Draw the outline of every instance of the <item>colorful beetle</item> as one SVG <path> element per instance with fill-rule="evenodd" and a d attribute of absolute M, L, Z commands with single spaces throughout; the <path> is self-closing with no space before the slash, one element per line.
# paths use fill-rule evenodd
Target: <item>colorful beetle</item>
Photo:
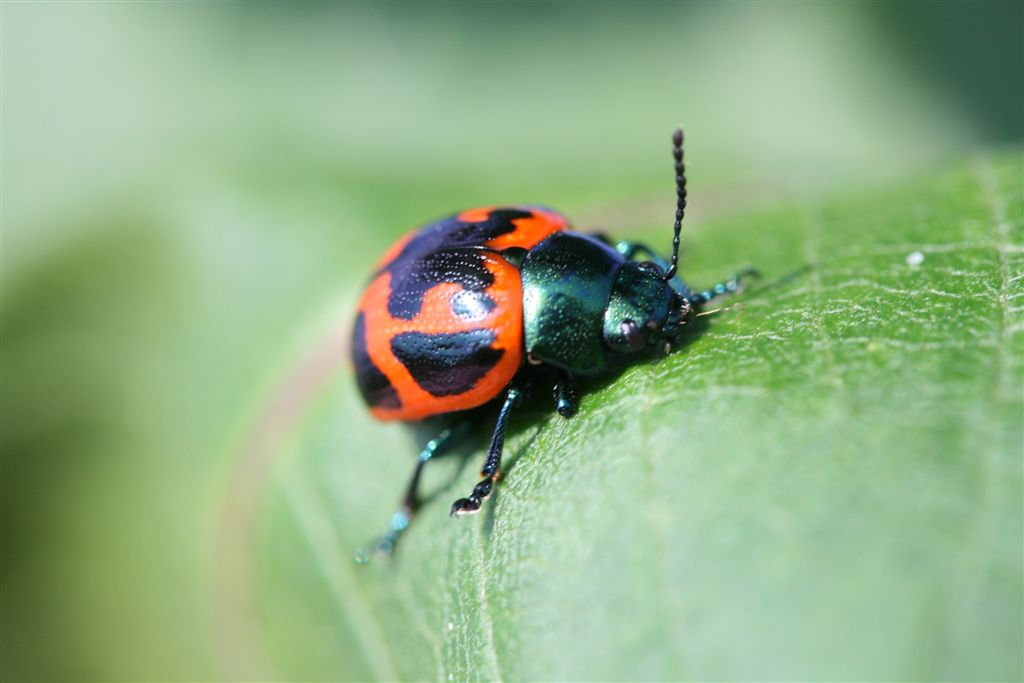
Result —
<path fill-rule="evenodd" d="M 352 352 L 358 388 L 374 416 L 383 420 L 418 420 L 435 415 L 466 411 L 496 400 L 501 406 L 479 482 L 469 496 L 453 503 L 451 515 L 477 512 L 499 476 L 504 437 L 510 414 L 528 389 L 540 380 L 553 382 L 557 413 L 569 418 L 576 410 L 573 375 L 595 375 L 648 354 L 668 354 L 680 331 L 712 297 L 736 291 L 746 270 L 704 291 L 692 291 L 676 275 L 686 190 L 682 129 L 673 134 L 677 197 L 672 256 L 669 263 L 641 243 L 611 243 L 604 235 L 573 232 L 567 219 L 551 209 L 528 205 L 470 209 L 423 227 L 400 240 L 381 258 L 360 302 L 353 332 Z M 418 507 L 417 487 L 423 466 L 469 430 L 473 418 L 467 417 L 440 432 L 420 453 L 402 505 L 374 550 L 389 553 Z M 356 558 L 364 562 L 370 555 L 362 549 Z"/>

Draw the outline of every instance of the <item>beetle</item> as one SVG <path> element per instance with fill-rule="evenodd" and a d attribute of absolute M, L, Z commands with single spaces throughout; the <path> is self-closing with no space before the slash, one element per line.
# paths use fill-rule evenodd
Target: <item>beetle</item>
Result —
<path fill-rule="evenodd" d="M 682 128 L 672 135 L 677 200 L 671 258 L 667 261 L 642 243 L 614 242 L 601 233 L 584 234 L 575 230 L 561 213 L 536 205 L 493 206 L 466 210 L 417 229 L 395 243 L 378 262 L 358 305 L 351 346 L 356 382 L 363 400 L 377 419 L 413 421 L 450 413 L 462 415 L 426 444 L 419 455 L 402 504 L 372 550 L 389 554 L 419 507 L 417 491 L 423 467 L 469 431 L 476 408 L 495 401 L 499 411 L 479 481 L 468 496 L 453 502 L 452 516 L 477 512 L 499 478 L 504 438 L 512 412 L 538 381 L 552 382 L 556 412 L 569 418 L 576 410 L 575 376 L 597 375 L 643 357 L 669 354 L 683 329 L 713 297 L 738 291 L 743 276 L 757 274 L 750 268 L 704 290 L 692 290 L 677 275 L 681 228 L 687 198 Z M 361 548 L 356 559 L 366 562 L 370 553 Z"/>

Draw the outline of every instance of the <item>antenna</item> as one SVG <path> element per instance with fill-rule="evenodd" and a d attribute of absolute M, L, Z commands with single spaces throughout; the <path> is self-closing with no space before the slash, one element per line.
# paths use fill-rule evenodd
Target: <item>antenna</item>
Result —
<path fill-rule="evenodd" d="M 672 256 L 670 265 L 664 276 L 665 281 L 670 280 L 676 274 L 678 263 L 678 256 L 680 244 L 681 224 L 685 212 L 687 195 L 686 188 L 685 165 L 683 161 L 683 153 L 682 148 L 684 136 L 682 127 L 678 127 L 674 132 L 672 137 L 673 145 L 673 154 L 675 161 L 675 174 L 677 197 L 677 206 L 675 218 Z"/>

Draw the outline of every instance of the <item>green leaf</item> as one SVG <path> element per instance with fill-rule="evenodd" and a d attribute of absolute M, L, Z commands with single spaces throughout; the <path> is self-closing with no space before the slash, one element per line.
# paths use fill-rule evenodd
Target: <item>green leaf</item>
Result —
<path fill-rule="evenodd" d="M 255 416 L 242 433 L 229 477 L 215 600 L 233 671 L 295 678 L 485 680 L 842 679 L 1019 679 L 1022 675 L 1022 460 L 1024 413 L 1024 206 L 1019 149 L 911 183 L 821 203 L 780 204 L 776 209 L 685 226 L 683 274 L 694 285 L 709 283 L 747 265 L 757 265 L 766 277 L 706 322 L 706 329 L 664 361 L 639 365 L 590 387 L 578 415 L 566 421 L 541 406 L 514 414 L 502 482 L 479 516 L 451 520 L 448 505 L 473 487 L 490 425 L 484 423 L 461 454 L 431 465 L 426 488 L 432 495 L 392 559 L 356 566 L 352 551 L 382 530 L 403 489 L 423 435 L 399 425 L 372 423 L 353 390 L 333 312 Z M 664 244 L 664 225 L 638 235 Z"/>

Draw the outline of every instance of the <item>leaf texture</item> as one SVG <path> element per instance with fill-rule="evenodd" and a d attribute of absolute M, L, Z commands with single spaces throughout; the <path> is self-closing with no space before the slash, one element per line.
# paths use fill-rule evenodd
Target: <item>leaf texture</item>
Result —
<path fill-rule="evenodd" d="M 1010 679 L 1022 675 L 1022 457 L 1024 414 L 1024 230 L 1020 155 L 987 157 L 917 182 L 814 204 L 783 204 L 775 209 L 685 228 L 683 274 L 693 285 L 704 285 L 749 264 L 766 274 L 671 356 L 589 385 L 579 415 L 565 421 L 543 403 L 514 415 L 502 482 L 481 515 L 451 520 L 447 507 L 474 485 L 490 425 L 483 424 L 459 454 L 432 464 L 426 488 L 432 496 L 392 559 L 356 567 L 351 551 L 380 531 L 399 498 L 423 434 L 369 420 L 346 371 L 335 373 L 298 417 L 268 475 L 265 504 L 253 512 L 253 569 L 246 601 L 260 615 L 241 660 L 261 651 L 282 675 L 313 678 L 448 680 L 908 679 Z M 645 232 L 654 244 L 666 241 L 662 229 Z"/>

